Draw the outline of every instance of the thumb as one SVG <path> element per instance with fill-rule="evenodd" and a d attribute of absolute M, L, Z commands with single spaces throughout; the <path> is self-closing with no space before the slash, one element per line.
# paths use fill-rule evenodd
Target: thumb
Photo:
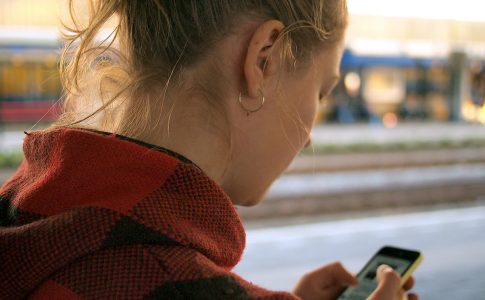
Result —
<path fill-rule="evenodd" d="M 377 270 L 377 279 L 378 285 L 375 291 L 369 296 L 368 300 L 393 299 L 397 296 L 401 288 L 400 285 L 400 276 L 390 267 L 386 265 L 380 265 Z"/>

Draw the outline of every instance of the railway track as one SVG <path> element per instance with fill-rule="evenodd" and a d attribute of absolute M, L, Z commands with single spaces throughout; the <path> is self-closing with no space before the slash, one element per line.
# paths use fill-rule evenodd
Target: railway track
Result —
<path fill-rule="evenodd" d="M 298 157 L 283 176 L 277 180 L 270 190 L 265 201 L 256 207 L 250 208 L 239 207 L 238 211 L 244 221 L 253 221 L 327 214 L 332 214 L 387 209 L 401 209 L 409 207 L 464 203 L 485 200 L 485 148 L 465 148 L 461 149 L 451 149 L 359 154 L 335 154 L 326 156 Z"/>

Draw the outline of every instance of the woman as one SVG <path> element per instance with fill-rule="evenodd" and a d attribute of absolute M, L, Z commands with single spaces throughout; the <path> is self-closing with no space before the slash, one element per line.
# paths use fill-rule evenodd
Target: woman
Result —
<path fill-rule="evenodd" d="M 347 19 L 345 0 L 207 0 L 161 1 L 103 0 L 89 3 L 89 20 L 85 26 L 76 21 L 69 31 L 61 71 L 66 91 L 63 116 L 47 130 L 27 132 L 24 142 L 24 161 L 16 173 L 1 189 L 1 252 L 0 298 L 5 299 L 140 299 L 334 299 L 345 286 L 356 284 L 356 278 L 336 262 L 302 276 L 293 293 L 267 291 L 230 272 L 241 257 L 245 242 L 244 231 L 233 205 L 251 206 L 260 202 L 269 186 L 284 170 L 302 148 L 310 144 L 309 136 L 320 100 L 330 92 L 337 81 Z M 370 299 L 416 299 L 416 295 L 407 293 L 413 284 L 411 279 L 401 290 L 398 275 L 383 265 L 378 271 L 379 285 Z M 115 22 L 115 29 L 107 39 L 100 39 L 99 34 L 106 22 Z M 75 7 L 70 0 L 71 13 Z"/>

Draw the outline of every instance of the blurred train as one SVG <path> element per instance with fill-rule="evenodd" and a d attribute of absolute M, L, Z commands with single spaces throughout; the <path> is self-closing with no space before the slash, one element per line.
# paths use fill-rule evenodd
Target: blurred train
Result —
<path fill-rule="evenodd" d="M 15 29 L 0 29 L 0 123 L 35 122 L 41 120 L 47 122 L 54 120 L 57 115 L 56 104 L 61 94 L 61 85 L 58 70 L 58 61 L 60 45 L 56 32 L 48 30 L 38 30 L 34 31 Z"/>
<path fill-rule="evenodd" d="M 323 103 L 319 117 L 321 122 L 351 123 L 356 122 L 378 122 L 391 127 L 402 121 L 414 121 L 427 120 L 446 121 L 452 118 L 454 108 L 451 97 L 452 74 L 448 57 L 418 58 L 402 55 L 362 55 L 347 49 L 344 53 L 341 64 L 342 79 L 333 92 Z M 61 45 L 56 32 L 46 31 L 35 32 L 0 29 L 0 123 L 51 121 L 56 118 L 58 112 L 56 106 L 62 90 L 57 65 Z M 468 60 L 466 69 L 469 80 L 467 97 L 461 105 L 461 117 L 469 121 L 485 123 L 485 63 L 480 60 Z"/>
<path fill-rule="evenodd" d="M 450 61 L 451 55 L 427 57 L 412 57 L 408 55 L 368 55 L 356 54 L 346 48 L 341 63 L 341 73 L 342 79 L 331 95 L 324 103 L 321 110 L 320 121 L 325 122 L 349 123 L 356 122 L 382 123 L 388 127 L 395 127 L 399 122 L 408 121 L 438 121 L 461 120 L 485 123 L 485 62 L 480 58 L 470 59 L 465 56 L 461 71 L 457 71 Z M 463 99 L 458 99 L 455 94 L 458 88 Z"/>

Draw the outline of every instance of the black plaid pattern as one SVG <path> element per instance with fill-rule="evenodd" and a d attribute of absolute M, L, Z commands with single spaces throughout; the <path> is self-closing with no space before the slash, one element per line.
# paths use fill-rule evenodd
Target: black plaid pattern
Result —
<path fill-rule="evenodd" d="M 194 299 L 206 300 L 219 299 L 249 300 L 251 299 L 243 288 L 230 276 L 225 275 L 205 279 L 185 281 L 171 282 L 164 285 L 153 292 L 144 299 Z"/>
<path fill-rule="evenodd" d="M 117 247 L 99 251 L 74 262 L 74 263 L 55 275 L 52 279 L 57 282 L 67 287 L 85 299 L 141 299 L 147 294 L 168 279 L 168 275 L 160 265 L 160 261 L 152 255 L 148 255 L 150 246 L 132 245 L 131 246 Z"/>
<path fill-rule="evenodd" d="M 115 225 L 107 235 L 101 247 L 102 248 L 108 248 L 125 245 L 134 245 L 141 244 L 148 245 L 152 244 L 169 245 L 176 245 L 177 242 L 154 230 L 134 221 L 128 217 L 122 217 Z"/>
<path fill-rule="evenodd" d="M 103 241 L 107 230 L 119 219 L 119 214 L 111 210 L 95 208 L 84 208 L 69 211 L 44 219 L 40 222 L 35 222 L 23 227 L 21 231 L 16 228 L 10 228 L 1 230 L 0 246 L 2 258 L 0 278 L 0 299 L 17 299 L 26 297 L 32 287 L 39 284 L 50 275 L 63 268 L 74 259 L 81 257 L 97 250 Z"/>

